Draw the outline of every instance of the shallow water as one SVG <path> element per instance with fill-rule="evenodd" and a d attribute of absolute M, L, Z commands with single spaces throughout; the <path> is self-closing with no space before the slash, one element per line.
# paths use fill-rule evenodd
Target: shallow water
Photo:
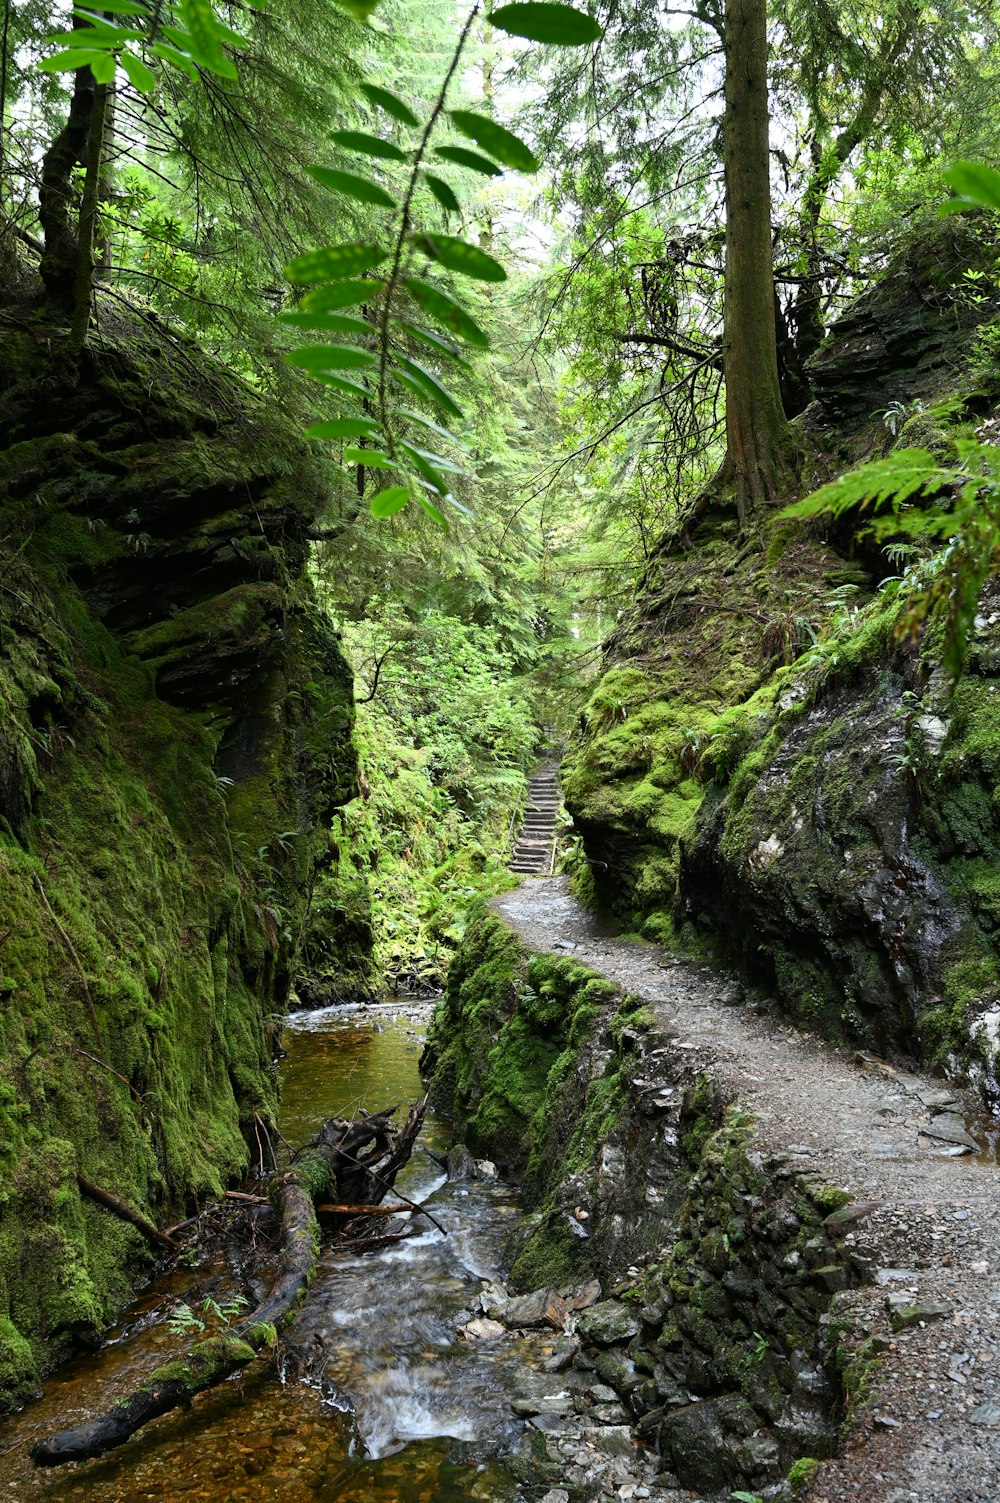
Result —
<path fill-rule="evenodd" d="M 42 1398 L 0 1428 L 0 1499 L 86 1499 L 95 1503 L 140 1503 L 340 1500 L 349 1503 L 455 1503 L 512 1498 L 514 1484 L 494 1459 L 521 1427 L 508 1406 L 526 1365 L 545 1356 L 545 1340 L 506 1337 L 484 1346 L 467 1343 L 457 1332 L 483 1280 L 499 1273 L 498 1257 L 518 1211 L 510 1188 L 495 1182 L 449 1185 L 431 1153 L 450 1141 L 446 1123 L 428 1117 L 417 1151 L 396 1185 L 412 1201 L 428 1200 L 444 1234 L 423 1218 L 413 1238 L 359 1258 L 323 1248 L 317 1277 L 295 1323 L 295 1346 L 281 1365 L 282 1382 L 270 1367 L 257 1369 L 197 1398 L 192 1411 L 164 1416 L 105 1459 L 39 1473 L 26 1458 L 35 1436 L 102 1412 L 143 1374 L 182 1349 L 185 1342 L 167 1331 L 161 1317 L 190 1286 L 193 1273 L 160 1280 L 129 1310 L 98 1353 L 81 1356 L 51 1377 Z M 324 1118 L 400 1102 L 401 1111 L 422 1092 L 417 1063 L 428 1009 L 395 1003 L 360 1011 L 342 1007 L 293 1017 L 286 1032 L 281 1131 L 293 1143 L 305 1141 Z M 355 1421 L 337 1405 L 337 1389 L 354 1400 Z"/>

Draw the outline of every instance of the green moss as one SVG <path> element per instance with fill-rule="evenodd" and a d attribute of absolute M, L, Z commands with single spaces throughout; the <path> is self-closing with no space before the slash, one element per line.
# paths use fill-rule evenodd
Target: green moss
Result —
<path fill-rule="evenodd" d="M 805 1489 L 814 1479 L 822 1465 L 822 1461 L 809 1457 L 803 1457 L 796 1461 L 788 1472 L 787 1481 L 793 1493 L 798 1493 Z"/>

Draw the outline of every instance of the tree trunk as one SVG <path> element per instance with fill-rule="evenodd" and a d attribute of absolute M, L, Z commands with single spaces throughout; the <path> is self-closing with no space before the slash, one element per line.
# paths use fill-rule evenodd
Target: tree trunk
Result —
<path fill-rule="evenodd" d="M 793 474 L 794 442 L 781 400 L 776 347 L 768 126 L 766 0 L 726 0 L 724 38 L 726 66 L 724 136 L 726 227 L 725 310 L 724 318 L 727 454 L 719 480 L 733 485 L 741 524 L 775 498 Z"/>
<path fill-rule="evenodd" d="M 82 194 L 77 237 L 76 269 L 70 344 L 73 351 L 80 351 L 86 342 L 89 327 L 94 276 L 94 256 L 98 218 L 98 207 L 104 160 L 104 128 L 109 92 L 107 84 L 97 84 L 95 90 L 87 141 L 85 178 Z"/>
<path fill-rule="evenodd" d="M 76 69 L 73 94 L 67 121 L 43 157 L 39 197 L 39 218 L 45 247 L 39 268 L 49 300 L 62 312 L 71 317 L 75 308 L 78 264 L 78 242 L 73 220 L 72 170 L 85 162 L 95 103 L 96 85 L 90 67 Z"/>

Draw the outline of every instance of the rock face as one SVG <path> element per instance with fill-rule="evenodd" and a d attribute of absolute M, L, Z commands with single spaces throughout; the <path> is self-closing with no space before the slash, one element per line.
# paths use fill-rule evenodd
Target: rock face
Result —
<path fill-rule="evenodd" d="M 626 1417 L 682 1484 L 703 1493 L 764 1488 L 801 1457 L 833 1454 L 844 1353 L 836 1308 L 841 1292 L 858 1283 L 864 1266 L 853 1250 L 855 1221 L 832 1215 L 849 1197 L 781 1155 L 769 1159 L 754 1151 L 752 1119 L 726 1106 L 712 1074 L 675 1041 L 627 1013 L 627 1001 L 605 993 L 602 1006 L 579 1006 L 597 979 L 581 965 L 529 955 L 497 916 L 486 913 L 472 926 L 453 965 L 448 1001 L 439 1012 L 429 1046 L 433 1091 L 466 1137 L 504 1159 L 518 1123 L 523 1139 L 519 1167 L 535 1209 L 512 1242 L 513 1276 L 539 1290 L 501 1305 L 489 1293 L 483 1307 L 511 1326 L 574 1323 L 575 1335 L 550 1370 L 583 1372 L 600 1382 L 598 1450 L 608 1442 L 607 1427 Z M 576 1282 L 589 1272 L 614 1296 L 596 1302 Z M 560 1473 L 542 1465 L 531 1481 L 558 1482 Z M 519 1044 L 520 1074 L 505 1068 Z M 560 1051 L 552 1057 L 535 1052 L 546 1040 Z M 622 1445 L 631 1452 L 634 1438 L 621 1426 Z"/>
<path fill-rule="evenodd" d="M 692 537 L 666 540 L 649 564 L 639 597 L 609 640 L 606 670 L 590 698 L 563 769 L 564 796 L 587 848 L 582 882 L 655 941 L 706 943 L 785 1004 L 799 1020 L 837 1039 L 866 1042 L 936 1065 L 957 1060 L 988 1082 L 1000 1053 L 995 1001 L 1000 994 L 1000 915 L 995 874 L 1000 847 L 1000 811 L 994 798 L 1000 755 L 1000 598 L 991 584 L 982 599 L 967 671 L 953 693 L 935 670 L 932 641 L 924 651 L 907 636 L 905 597 L 879 585 L 896 570 L 884 555 L 852 545 L 851 524 L 805 529 L 769 516 L 756 539 L 740 538 L 734 519 L 721 509 L 704 515 Z M 996 310 L 966 297 L 964 272 L 996 253 L 977 225 L 943 225 L 887 271 L 842 318 L 814 362 L 816 401 L 801 419 L 814 480 L 895 445 L 921 444 L 944 457 L 991 412 L 1000 384 L 956 373 L 956 328 L 967 331 Z M 882 416 L 894 401 L 898 407 L 888 427 Z"/>
<path fill-rule="evenodd" d="M 329 853 L 329 814 L 354 791 L 351 677 L 332 631 L 314 605 L 305 571 L 307 530 L 323 500 L 323 478 L 288 419 L 164 327 L 104 310 L 100 337 L 71 384 L 60 369 L 57 344 L 24 307 L 5 326 L 0 345 L 0 509 L 2 520 L 0 792 L 0 909 L 4 913 L 0 989 L 0 1407 L 22 1396 L 48 1362 L 99 1333 L 127 1296 L 150 1256 L 137 1231 L 79 1195 L 79 1173 L 162 1224 L 246 1164 L 254 1119 L 274 1112 L 273 1020 L 286 1003 L 315 873 Z"/>

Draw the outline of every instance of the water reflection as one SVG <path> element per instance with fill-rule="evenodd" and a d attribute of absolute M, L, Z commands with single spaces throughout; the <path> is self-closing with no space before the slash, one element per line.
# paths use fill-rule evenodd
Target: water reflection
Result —
<path fill-rule="evenodd" d="M 173 1299 L 183 1297 L 192 1275 L 162 1280 L 138 1301 L 101 1351 L 70 1363 L 47 1383 L 44 1397 L 0 1428 L 0 1499 L 86 1499 L 90 1503 L 239 1503 L 279 1502 L 451 1503 L 512 1498 L 514 1485 L 493 1458 L 516 1429 L 508 1399 L 535 1344 L 510 1337 L 476 1347 L 458 1334 L 482 1278 L 493 1276 L 517 1205 L 509 1189 L 493 1183 L 447 1184 L 433 1153 L 448 1144 L 447 1125 L 430 1118 L 398 1188 L 413 1201 L 429 1197 L 444 1233 L 425 1222 L 413 1238 L 362 1258 L 324 1250 L 319 1272 L 297 1322 L 283 1387 L 271 1369 L 253 1371 L 197 1398 L 193 1411 L 164 1416 L 107 1459 L 36 1473 L 26 1456 L 35 1436 L 100 1412 L 129 1390 L 141 1375 L 183 1348 L 161 1322 Z M 286 1032 L 281 1131 L 292 1143 L 305 1140 L 326 1117 L 399 1102 L 402 1108 L 422 1092 L 417 1065 L 427 1012 L 394 1004 L 361 1012 L 340 1008 L 294 1017 Z M 330 1403 L 324 1377 L 352 1395 L 363 1451 L 349 1417 Z"/>

